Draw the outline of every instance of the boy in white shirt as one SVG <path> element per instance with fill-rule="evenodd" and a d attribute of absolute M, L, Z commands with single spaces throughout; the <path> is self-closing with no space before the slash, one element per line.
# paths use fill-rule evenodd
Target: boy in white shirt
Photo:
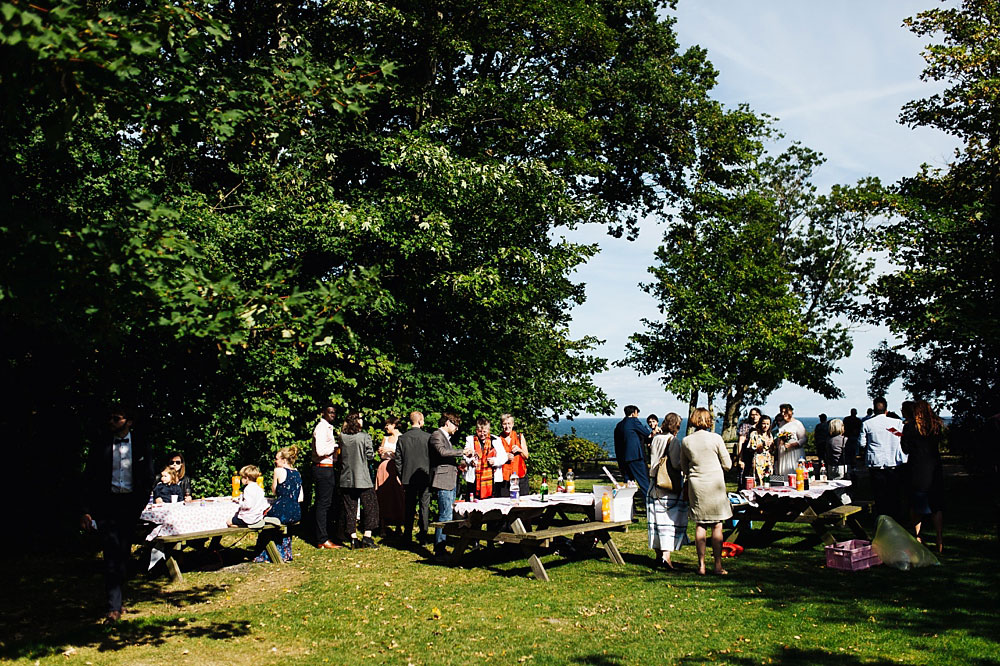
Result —
<path fill-rule="evenodd" d="M 261 522 L 269 505 L 263 490 L 256 482 L 261 475 L 260 471 L 256 466 L 246 465 L 240 471 L 241 482 L 245 487 L 238 499 L 239 509 L 232 519 L 226 523 L 230 527 L 247 527 Z"/>

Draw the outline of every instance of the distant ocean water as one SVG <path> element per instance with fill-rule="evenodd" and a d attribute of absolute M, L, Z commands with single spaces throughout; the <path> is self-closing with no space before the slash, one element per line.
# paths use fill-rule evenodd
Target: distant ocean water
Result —
<path fill-rule="evenodd" d="M 577 436 L 594 442 L 600 445 L 612 456 L 614 451 L 613 438 L 614 427 L 620 421 L 621 417 L 582 417 L 571 421 L 566 419 L 549 423 L 549 428 L 557 435 L 569 434 L 575 430 Z M 819 421 L 818 417 L 801 417 L 800 420 L 808 432 L 812 432 Z M 715 431 L 721 433 L 722 427 L 722 418 L 717 418 Z M 686 430 L 688 420 L 684 419 L 681 424 L 680 432 L 683 434 Z"/>

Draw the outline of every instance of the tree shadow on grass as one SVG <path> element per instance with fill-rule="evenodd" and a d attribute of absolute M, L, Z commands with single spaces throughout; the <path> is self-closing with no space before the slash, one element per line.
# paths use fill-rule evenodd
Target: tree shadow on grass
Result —
<path fill-rule="evenodd" d="M 157 646 L 162 644 L 172 637 L 225 639 L 248 635 L 251 627 L 247 622 L 188 622 L 180 619 L 154 618 L 127 620 L 111 625 L 102 625 L 97 623 L 98 618 L 91 616 L 80 617 L 74 622 L 54 622 L 41 627 L 34 627 L 30 633 L 15 630 L 0 648 L 0 660 L 39 659 L 63 652 L 69 648 L 95 648 L 102 652 L 116 651 L 124 648 L 145 645 Z"/>
<path fill-rule="evenodd" d="M 976 518 L 983 501 L 956 481 L 948 494 L 954 520 L 950 522 L 946 513 L 945 552 L 940 558 L 942 565 L 903 571 L 884 565 L 853 572 L 826 568 L 823 548 L 803 549 L 778 543 L 768 548 L 746 550 L 742 567 L 753 582 L 753 595 L 777 611 L 807 604 L 818 607 L 822 622 L 854 624 L 861 618 L 870 617 L 871 622 L 920 636 L 929 636 L 953 630 L 996 644 L 1000 639 L 997 629 L 997 611 L 1000 606 L 1000 574 L 996 567 L 996 543 Z M 780 566 L 779 575 L 774 575 L 776 566 Z"/>
<path fill-rule="evenodd" d="M 37 553 L 4 560 L 0 614 L 4 621 L 4 633 L 0 641 L 0 660 L 24 658 L 37 659 L 64 651 L 69 647 L 92 647 L 101 650 L 115 650 L 129 645 L 162 643 L 173 635 L 227 637 L 247 634 L 250 628 L 243 623 L 222 623 L 190 622 L 136 614 L 135 607 L 165 601 L 178 608 L 211 600 L 225 594 L 226 588 L 220 585 L 189 586 L 165 591 L 168 579 L 157 575 L 134 574 L 125 589 L 125 602 L 129 608 L 119 624 L 101 625 L 104 613 L 102 562 L 95 559 L 81 559 L 79 552 L 71 552 Z"/>

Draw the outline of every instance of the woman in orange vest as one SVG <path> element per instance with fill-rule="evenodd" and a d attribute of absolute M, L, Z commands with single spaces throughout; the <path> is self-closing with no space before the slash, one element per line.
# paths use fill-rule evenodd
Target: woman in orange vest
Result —
<path fill-rule="evenodd" d="M 514 418 L 510 413 L 501 414 L 501 425 L 502 431 L 499 436 L 504 448 L 510 456 L 508 461 L 502 469 L 504 483 L 502 488 L 503 496 L 509 496 L 509 483 L 512 473 L 516 473 L 519 480 L 519 492 L 523 496 L 530 492 L 527 477 L 526 461 L 529 457 L 527 445 L 524 436 L 514 431 Z"/>

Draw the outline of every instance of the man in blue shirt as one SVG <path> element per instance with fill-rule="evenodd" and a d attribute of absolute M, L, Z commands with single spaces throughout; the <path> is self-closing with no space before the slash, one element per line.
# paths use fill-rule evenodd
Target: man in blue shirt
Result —
<path fill-rule="evenodd" d="M 900 440 L 903 427 L 902 421 L 887 415 L 887 403 L 885 397 L 878 397 L 873 402 L 874 414 L 862 423 L 862 443 L 865 463 L 869 470 L 874 492 L 874 507 L 875 515 L 889 515 L 902 524 L 906 524 L 902 511 L 903 505 L 901 495 L 903 482 L 902 467 L 908 459 L 901 449 Z"/>
<path fill-rule="evenodd" d="M 625 418 L 616 425 L 614 432 L 615 451 L 620 470 L 626 480 L 635 480 L 642 492 L 641 503 L 644 507 L 649 488 L 649 472 L 644 443 L 651 433 L 650 429 L 638 418 L 639 408 L 634 405 L 629 405 L 624 408 Z"/>

